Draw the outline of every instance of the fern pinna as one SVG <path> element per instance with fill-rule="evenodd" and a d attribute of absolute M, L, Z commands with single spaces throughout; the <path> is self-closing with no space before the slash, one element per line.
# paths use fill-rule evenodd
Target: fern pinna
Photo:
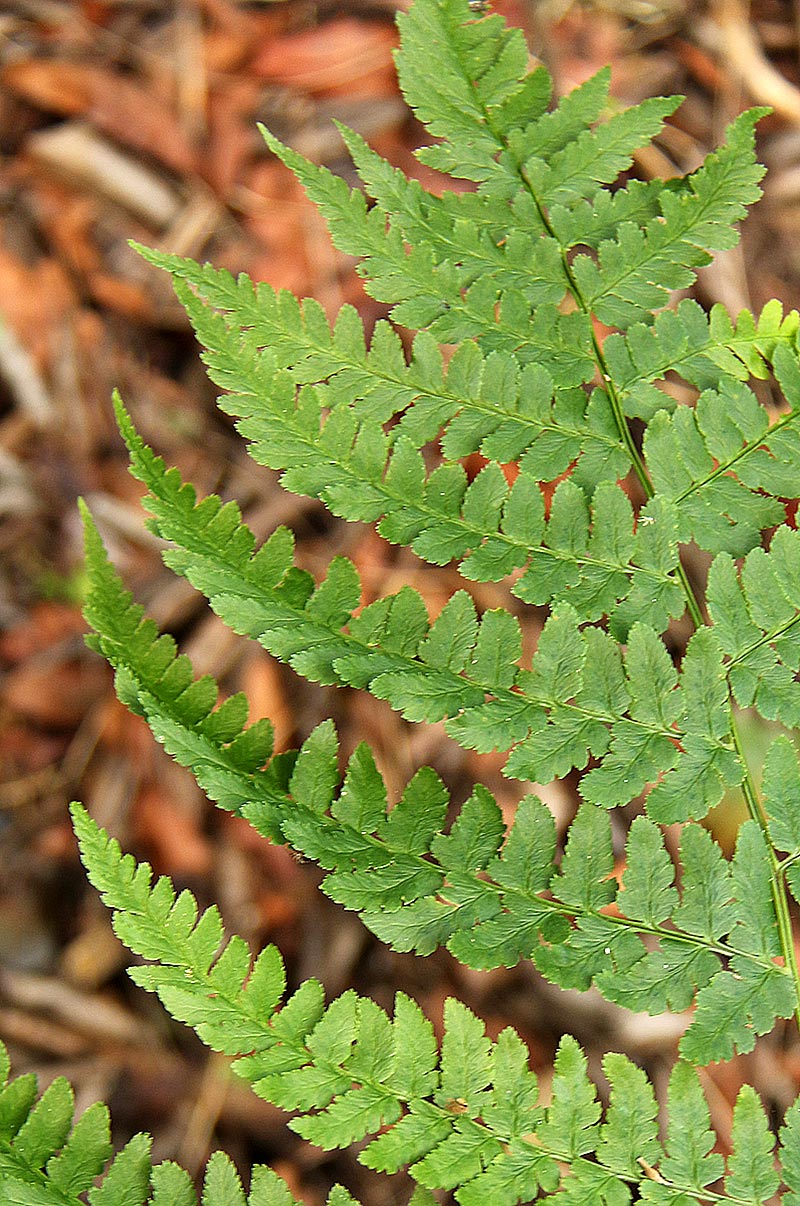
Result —
<path fill-rule="evenodd" d="M 141 249 L 172 276 L 222 398 L 257 462 L 277 471 L 285 489 L 321 500 L 336 517 L 368 524 L 434 566 L 456 562 L 464 583 L 434 619 L 410 586 L 365 605 L 354 564 L 337 556 L 320 582 L 294 564 L 293 535 L 281 527 L 259 548 L 235 505 L 197 494 L 144 443 L 118 399 L 117 416 L 169 566 L 205 594 L 219 617 L 313 682 L 368 690 L 411 721 L 439 721 L 464 749 L 502 752 L 507 776 L 531 785 L 574 774 L 582 800 L 561 848 L 552 814 L 533 790 L 524 795 L 509 829 L 491 793 L 479 784 L 452 822 L 447 792 L 433 769 L 421 767 L 395 802 L 365 744 L 341 768 L 334 726 L 323 722 L 297 751 L 273 756 L 269 722 L 248 726 L 244 699 L 222 701 L 124 591 L 86 514 L 90 641 L 114 667 L 119 695 L 216 802 L 323 867 L 323 890 L 396 950 L 426 954 L 443 945 L 473 969 L 531 961 L 548 980 L 648 1013 L 691 1010 L 659 1127 L 654 1093 L 640 1069 L 619 1053 L 606 1056 L 609 1103 L 604 1113 L 575 1040 L 561 1041 L 551 1091 L 541 1094 L 520 1038 L 508 1029 L 492 1042 L 463 1003 L 448 1003 L 441 1047 L 416 1003 L 399 994 L 391 1017 L 351 992 L 327 1004 L 313 980 L 288 997 L 279 953 L 224 939 L 220 916 L 131 861 L 76 805 L 75 824 L 89 875 L 113 911 L 118 936 L 147 963 L 131 974 L 211 1046 L 228 1053 L 256 1093 L 299 1115 L 288 1125 L 325 1150 L 365 1141 L 358 1159 L 377 1171 L 410 1171 L 420 1206 L 451 1190 L 460 1205 L 510 1206 L 553 1196 L 565 1204 L 800 1202 L 800 1103 L 789 1109 L 776 1146 L 757 1094 L 746 1085 L 735 1107 L 732 1155 L 718 1154 L 697 1068 L 753 1049 L 757 1038 L 797 1013 L 800 984 L 790 913 L 800 895 L 800 765 L 787 735 L 773 741 L 759 791 L 737 727 L 742 707 L 791 729 L 800 722 L 800 535 L 786 519 L 800 464 L 798 316 L 771 302 L 758 316 L 670 300 L 717 251 L 731 247 L 763 172 L 753 156 L 758 109 L 741 115 L 697 172 L 670 182 L 627 179 L 634 152 L 657 134 L 679 97 L 614 110 L 603 71 L 554 106 L 546 70 L 531 70 L 523 34 L 457 0 L 417 0 L 400 24 L 399 77 L 406 99 L 433 139 L 418 158 L 468 185 L 433 195 L 382 160 L 355 132 L 341 129 L 365 192 L 263 134 L 325 215 L 335 245 L 358 258 L 367 291 L 389 310 L 369 338 L 350 306 L 330 325 L 319 305 L 178 257 Z M 99 1119 L 70 1131 L 66 1089 L 53 1112 L 12 1081 L 1 1108 L 0 1179 L 7 1202 L 78 1202 L 108 1154 Z M 136 1192 L 114 1190 L 119 1157 L 87 1197 L 92 1206 L 195 1201 L 179 1170 L 151 1171 L 142 1146 Z M 728 859 L 701 822 L 729 789 L 740 789 L 750 814 Z M 215 1156 L 202 1200 L 208 1206 L 246 1200 L 231 1165 Z M 610 810 L 637 802 L 620 886 L 614 874 Z M 525 605 L 548 609 L 532 658 L 523 658 L 520 616 Z M 510 608 L 479 611 L 469 584 L 506 581 Z M 248 1202 L 290 1203 L 288 1191 L 267 1171 L 256 1172 Z M 767 411 L 750 384 L 772 378 L 786 405 Z M 682 551 L 691 542 L 708 557 L 707 584 L 688 570 Z M 692 404 L 677 404 L 665 380 L 681 379 Z M 95 1153 L 79 1174 L 72 1170 L 81 1145 Z"/>

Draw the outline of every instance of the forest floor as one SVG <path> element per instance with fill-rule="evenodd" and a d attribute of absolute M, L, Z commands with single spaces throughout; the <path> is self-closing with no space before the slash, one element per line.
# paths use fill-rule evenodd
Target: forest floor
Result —
<path fill-rule="evenodd" d="M 396 793 L 419 765 L 432 762 L 460 800 L 477 778 L 489 785 L 510 814 L 523 789 L 500 776 L 498 760 L 459 751 L 437 726 L 415 732 L 373 699 L 306 687 L 258 648 L 233 638 L 190 588 L 163 567 L 113 422 L 110 395 L 118 387 L 143 437 L 199 488 L 236 498 L 259 538 L 285 521 L 298 533 L 301 562 L 318 573 L 335 552 L 351 556 L 374 594 L 414 583 L 435 615 L 455 586 L 453 570 L 428 571 L 363 528 L 332 522 L 317 505 L 281 493 L 272 474 L 257 467 L 216 403 L 187 324 L 165 278 L 130 249 L 128 239 L 193 256 L 318 299 L 330 314 L 352 301 L 371 325 L 384 311 L 366 296 L 349 259 L 331 249 L 323 221 L 258 136 L 257 120 L 307 155 L 354 179 L 333 119 L 354 126 L 386 157 L 410 173 L 424 173 L 411 153 L 423 135 L 398 94 L 391 54 L 396 41 L 391 0 L 293 0 L 272 4 L 227 0 L 7 0 L 0 8 L 0 870 L 0 1032 L 18 1070 L 70 1077 L 82 1106 L 99 1097 L 110 1102 L 119 1142 L 140 1128 L 155 1133 L 154 1157 L 176 1159 L 196 1174 L 214 1146 L 228 1150 L 241 1168 L 269 1161 L 309 1206 L 317 1206 L 337 1178 L 370 1206 L 406 1201 L 407 1189 L 373 1178 L 350 1156 L 325 1156 L 286 1130 L 286 1118 L 230 1079 L 225 1061 L 209 1053 L 125 977 L 126 956 L 78 862 L 67 814 L 68 800 L 78 798 L 127 848 L 222 910 L 227 925 L 257 947 L 275 941 L 287 959 L 292 984 L 317 975 L 331 996 L 351 986 L 388 1006 L 398 987 L 412 993 L 438 1025 L 446 996 L 461 996 L 495 1033 L 512 1023 L 531 1047 L 533 1068 L 546 1080 L 559 1036 L 567 1028 L 588 1048 L 593 1072 L 610 1045 L 636 1056 L 663 1088 L 686 1019 L 634 1017 L 590 993 L 563 998 L 526 967 L 477 974 L 442 953 L 424 960 L 390 953 L 317 891 L 318 873 L 212 806 L 115 699 L 109 669 L 84 647 L 82 544 L 75 499 L 84 496 L 126 581 L 161 627 L 175 634 L 199 671 L 215 674 L 226 692 L 246 690 L 255 716 L 271 716 L 280 748 L 293 748 L 325 715 L 333 715 L 347 751 L 366 738 Z M 775 0 L 713 0 L 633 0 L 581 5 L 564 0 L 507 0 L 499 9 L 522 28 L 563 94 L 610 62 L 615 97 L 627 104 L 657 93 L 685 93 L 685 104 L 634 168 L 643 178 L 687 172 L 721 140 L 726 123 L 749 104 L 771 104 L 776 111 L 759 126 L 759 154 L 768 168 L 764 201 L 747 222 L 742 245 L 702 272 L 695 294 L 704 305 L 759 309 L 772 296 L 800 307 L 800 5 Z M 800 1088 L 800 1047 L 779 1029 L 753 1056 L 708 1070 L 705 1082 L 724 1149 L 735 1093 L 745 1078 L 758 1085 L 779 1115 Z M 575 807 L 570 783 L 550 787 L 546 798 L 560 817 Z M 715 818 L 724 843 L 738 820 L 735 800 Z M 495 605 L 499 587 L 478 587 L 479 604 Z"/>

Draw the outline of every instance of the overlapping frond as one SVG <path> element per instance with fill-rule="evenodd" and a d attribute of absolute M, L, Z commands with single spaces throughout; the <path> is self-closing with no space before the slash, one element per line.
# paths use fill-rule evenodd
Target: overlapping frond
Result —
<path fill-rule="evenodd" d="M 192 1177 L 173 1161 L 151 1164 L 151 1138 L 145 1134 L 136 1134 L 119 1153 L 112 1155 L 108 1107 L 99 1103 L 90 1106 L 76 1120 L 74 1092 L 65 1078 L 57 1077 L 39 1097 L 35 1078 L 31 1073 L 9 1080 L 10 1065 L 6 1050 L 0 1043 L 0 1195 L 5 1206 L 198 1206 Z M 215 1152 L 208 1161 L 203 1179 L 202 1206 L 299 1206 L 283 1181 L 267 1167 L 253 1168 L 250 1192 L 246 1194 L 234 1165 L 222 1152 Z M 356 1206 L 355 1200 L 343 1189 L 335 1188 L 328 1199 L 328 1206 Z"/>
<path fill-rule="evenodd" d="M 444 1035 L 439 1050 L 431 1025 L 411 998 L 398 994 L 392 1019 L 371 1001 L 348 991 L 326 1007 L 320 985 L 310 980 L 284 1003 L 285 980 L 279 954 L 267 947 L 252 965 L 247 945 L 235 937 L 223 945 L 216 909 L 200 915 L 189 892 L 177 894 L 164 876 L 154 883 L 149 866 L 136 864 L 77 806 L 73 816 L 88 873 L 114 914 L 114 927 L 130 948 L 151 962 L 130 972 L 137 983 L 158 994 L 173 1015 L 195 1027 L 208 1045 L 239 1056 L 234 1066 L 260 1096 L 300 1115 L 289 1124 L 307 1140 L 327 1150 L 370 1139 L 358 1157 L 367 1167 L 390 1173 L 406 1167 L 422 1189 L 454 1189 L 460 1206 L 476 1206 L 487 1199 L 512 1206 L 541 1192 L 577 1203 L 614 1184 L 644 1190 L 650 1171 L 664 1161 L 660 1183 L 689 1203 L 705 1201 L 705 1188 L 722 1173 L 696 1074 L 682 1064 L 673 1074 L 669 1092 L 675 1108 L 665 1154 L 658 1140 L 655 1096 L 643 1073 L 623 1055 L 609 1055 L 603 1063 L 612 1091 L 604 1118 L 578 1044 L 565 1037 L 556 1058 L 552 1087 L 543 1101 L 523 1042 L 508 1028 L 490 1042 L 481 1021 L 457 1000 L 445 1004 Z M 735 1122 L 747 1155 L 731 1159 L 724 1202 L 748 1203 L 756 1185 L 763 1194 L 778 1188 L 763 1111 L 747 1088 L 737 1102 Z M 639 877 L 624 889 L 636 898 L 635 911 L 661 919 L 674 904 L 661 875 Z M 354 775 L 346 789 L 348 816 L 361 805 Z M 466 850 L 470 837 L 453 834 L 448 840 Z M 577 879 L 576 868 L 566 864 L 561 877 Z M 756 924 L 752 919 L 735 923 L 750 934 Z M 599 902 L 597 886 L 582 893 Z M 253 1206 L 273 1200 L 250 1195 Z M 683 1133 L 690 1119 L 691 1139 Z"/>

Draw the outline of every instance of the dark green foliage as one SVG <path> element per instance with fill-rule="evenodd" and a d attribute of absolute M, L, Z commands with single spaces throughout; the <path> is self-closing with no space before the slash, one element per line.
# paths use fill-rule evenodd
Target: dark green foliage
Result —
<path fill-rule="evenodd" d="M 31 1074 L 8 1081 L 9 1063 L 5 1049 L 0 1043 L 0 1195 L 5 1206 L 197 1206 L 198 1201 L 190 1175 L 173 1162 L 151 1165 L 149 1136 L 137 1133 L 112 1160 L 108 1110 L 103 1104 L 92 1105 L 74 1121 L 74 1094 L 67 1081 L 59 1076 L 37 1100 L 36 1080 Z M 261 1167 L 253 1170 L 250 1194 L 246 1194 L 234 1166 L 222 1152 L 216 1152 L 209 1160 L 203 1181 L 202 1206 L 299 1206 L 284 1183 L 271 1170 Z M 336 1188 L 328 1199 L 328 1206 L 358 1206 L 346 1191 Z"/>
<path fill-rule="evenodd" d="M 438 720 L 464 749 L 503 752 L 508 777 L 535 784 L 574 774 L 581 802 L 561 844 L 550 812 L 534 791 L 523 792 L 511 826 L 480 784 L 448 825 L 449 797 L 433 769 L 421 767 L 394 802 L 367 747 L 359 746 L 341 772 L 334 726 L 324 721 L 295 752 L 273 757 L 269 722 L 249 726 L 242 697 L 219 702 L 216 683 L 200 679 L 122 588 L 87 515 L 90 641 L 114 666 L 120 696 L 216 801 L 324 868 L 323 890 L 396 950 L 428 954 L 441 945 L 474 969 L 531 961 L 548 980 L 648 1013 L 690 1010 L 660 1132 L 654 1093 L 640 1069 L 614 1052 L 603 1063 L 611 1094 L 604 1112 L 573 1039 L 561 1042 L 550 1097 L 541 1096 L 522 1041 L 507 1029 L 493 1043 L 463 1004 L 448 1002 L 441 1048 L 416 1004 L 399 994 L 392 1017 L 350 992 L 327 1005 L 311 980 L 286 1001 L 281 957 L 224 937 L 221 918 L 126 856 L 79 810 L 74 814 L 88 873 L 113 911 L 119 937 L 148 963 L 131 974 L 212 1046 L 228 1053 L 258 1094 L 299 1115 L 289 1125 L 324 1149 L 368 1141 L 358 1158 L 382 1173 L 408 1169 L 418 1184 L 413 1206 L 431 1206 L 433 1190 L 453 1190 L 460 1206 L 507 1205 L 555 1195 L 561 1204 L 763 1202 L 785 1185 L 787 1202 L 800 1201 L 797 1104 L 786 1115 L 781 1175 L 762 1106 L 748 1086 L 736 1102 L 731 1159 L 717 1155 L 696 1067 L 746 1051 L 799 1005 L 788 891 L 800 901 L 800 764 L 787 735 L 770 746 L 760 794 L 737 730 L 740 707 L 792 728 L 800 723 L 800 535 L 785 518 L 800 466 L 798 317 L 771 301 L 758 316 L 668 302 L 716 252 L 736 244 L 736 224 L 760 192 L 753 134 L 762 109 L 742 114 L 698 171 L 670 183 L 627 179 L 633 157 L 677 107 L 676 97 L 616 110 L 603 71 L 552 108 L 548 73 L 529 69 L 524 38 L 495 15 L 473 16 L 464 0 L 419 0 L 401 17 L 400 85 L 433 140 L 419 159 L 472 185 L 434 195 L 381 159 L 356 133 L 341 128 L 365 192 L 263 133 L 271 150 L 294 171 L 327 220 L 335 245 L 358 258 L 367 290 L 390 309 L 369 338 L 350 306 L 330 325 L 320 306 L 185 259 L 142 249 L 147 260 L 170 271 L 215 381 L 255 460 L 277 472 L 283 488 L 321 500 L 336 517 L 370 524 L 432 565 L 455 563 L 463 583 L 436 617 L 409 586 L 367 604 L 353 563 L 335 557 L 319 582 L 295 565 L 293 534 L 281 527 L 259 548 L 234 503 L 201 498 L 143 442 L 119 399 L 116 413 L 168 564 L 204 594 L 221 619 L 313 682 L 371 691 L 411 722 Z M 53 1120 L 16 1153 L 76 1185 L 108 1155 L 86 1122 L 86 1168 L 72 1157 L 66 1088 L 53 1095 Z M 731 789 L 741 790 L 749 812 L 729 860 L 700 823 Z M 617 882 L 611 810 L 632 805 L 621 886 Z M 471 584 L 506 581 L 510 608 L 479 611 Z M 524 605 L 547 609 L 532 658 L 522 658 Z M 787 406 L 770 414 L 750 386 L 773 376 Z M 289 1203 L 284 1189 L 258 1172 L 250 1201 Z M 684 552 L 692 543 L 706 556 L 707 582 L 694 582 Z M 232 1168 L 220 1158 L 207 1175 L 234 1185 Z M 221 1201 L 245 1201 L 213 1180 Z"/>

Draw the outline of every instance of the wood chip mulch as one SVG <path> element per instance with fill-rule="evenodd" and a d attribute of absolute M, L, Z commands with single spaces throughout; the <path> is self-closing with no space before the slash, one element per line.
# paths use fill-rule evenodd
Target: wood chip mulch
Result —
<path fill-rule="evenodd" d="M 352 986 L 388 1007 L 398 987 L 414 995 L 438 1026 L 445 996 L 458 995 L 484 1018 L 492 1035 L 512 1023 L 530 1046 L 533 1066 L 546 1084 L 557 1039 L 568 1029 L 587 1047 L 594 1072 L 604 1050 L 615 1046 L 640 1060 L 663 1090 L 684 1019 L 634 1017 L 591 994 L 559 994 L 529 968 L 473 974 L 442 953 L 424 960 L 390 953 L 317 891 L 319 872 L 258 840 L 246 824 L 216 811 L 115 699 L 107 666 L 83 647 L 81 537 L 75 499 L 86 497 L 124 579 L 161 626 L 178 637 L 199 671 L 216 674 L 225 692 L 246 690 L 255 714 L 273 718 L 279 749 L 295 746 L 326 714 L 334 716 L 347 753 L 363 738 L 371 744 L 395 794 L 421 763 L 435 764 L 458 801 L 483 780 L 510 815 L 524 788 L 499 776 L 500 760 L 463 753 L 436 727 L 415 731 L 375 700 L 307 687 L 260 650 L 232 637 L 190 588 L 163 568 L 156 541 L 144 530 L 139 485 L 129 478 L 109 399 L 118 387 L 143 436 L 201 490 L 237 498 L 260 539 L 281 522 L 297 530 L 301 563 L 319 573 L 336 552 L 351 556 L 375 596 L 412 582 L 435 614 L 455 587 L 454 572 L 427 568 L 362 527 L 333 522 L 317 505 L 280 493 L 272 475 L 254 465 L 215 402 L 190 332 L 165 279 L 130 250 L 129 239 L 212 262 L 320 300 L 330 314 L 352 301 L 371 325 L 384 311 L 363 292 L 350 260 L 331 249 L 322 219 L 259 138 L 258 120 L 307 155 L 354 179 L 333 119 L 352 125 L 392 162 L 426 180 L 411 152 L 423 136 L 398 94 L 393 67 L 393 7 L 379 0 L 261 3 L 230 0 L 7 0 L 0 13 L 0 946 L 0 1036 L 11 1049 L 16 1070 L 71 1078 L 81 1107 L 100 1097 L 110 1102 L 118 1143 L 140 1128 L 155 1133 L 154 1157 L 176 1159 L 197 1174 L 215 1146 L 228 1150 L 244 1173 L 252 1162 L 270 1162 L 310 1206 L 338 1179 L 369 1206 L 407 1201 L 408 1186 L 370 1175 L 351 1155 L 325 1155 L 292 1135 L 281 1112 L 260 1102 L 123 974 L 128 960 L 78 862 L 66 809 L 78 797 L 124 846 L 222 910 L 226 923 L 256 947 L 275 941 L 285 955 L 292 985 L 315 974 L 331 996 Z M 765 199 L 748 223 L 742 246 L 703 271 L 694 294 L 705 304 L 758 308 L 775 295 L 789 308 L 800 305 L 800 32 L 795 6 L 775 0 L 712 0 L 704 7 L 678 0 L 633 0 L 583 5 L 564 0 L 508 0 L 500 10 L 527 31 L 533 53 L 549 65 L 561 94 L 611 62 L 615 96 L 629 104 L 655 93 L 682 92 L 687 100 L 663 134 L 635 163 L 643 178 L 692 170 L 720 139 L 727 121 L 751 103 L 775 109 L 760 125 L 760 152 L 769 169 Z M 779 1029 L 751 1057 L 709 1069 L 705 1078 L 722 1149 L 729 1139 L 732 1101 L 745 1077 L 757 1085 L 779 1115 L 800 1089 L 800 1047 Z M 545 797 L 565 825 L 575 807 L 574 783 L 548 787 Z M 740 806 L 734 797 L 716 815 L 717 834 L 729 841 Z M 477 587 L 481 607 L 501 602 L 499 586 Z"/>

